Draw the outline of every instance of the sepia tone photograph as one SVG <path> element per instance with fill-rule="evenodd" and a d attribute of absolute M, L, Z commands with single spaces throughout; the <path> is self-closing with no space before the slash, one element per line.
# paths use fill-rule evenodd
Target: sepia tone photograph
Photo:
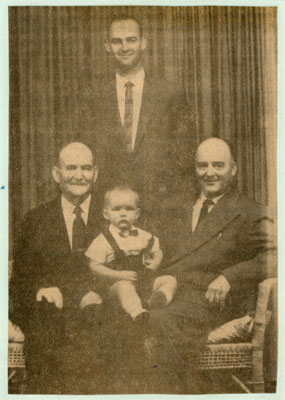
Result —
<path fill-rule="evenodd" d="M 276 166 L 277 118 L 277 7 L 196 6 L 9 6 L 9 297 L 8 394 L 173 394 L 276 393 L 278 340 L 277 279 L 277 189 Z"/>

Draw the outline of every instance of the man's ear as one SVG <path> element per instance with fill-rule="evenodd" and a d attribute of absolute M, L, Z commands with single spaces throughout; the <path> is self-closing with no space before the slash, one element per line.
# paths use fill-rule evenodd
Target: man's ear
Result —
<path fill-rule="evenodd" d="M 52 175 L 54 180 L 58 183 L 59 183 L 59 171 L 57 166 L 54 166 L 52 169 Z"/>
<path fill-rule="evenodd" d="M 103 217 L 107 220 L 109 221 L 108 214 L 107 216 L 107 211 L 104 207 L 103 212 Z"/>
<path fill-rule="evenodd" d="M 93 169 L 94 172 L 93 183 L 95 183 L 98 177 L 98 167 L 96 166 L 94 166 Z"/>
<path fill-rule="evenodd" d="M 234 177 L 236 175 L 237 171 L 237 167 L 235 162 L 233 162 L 232 165 L 232 176 Z"/>
<path fill-rule="evenodd" d="M 139 208 L 138 207 L 136 214 L 136 221 L 138 219 L 141 213 L 141 209 Z"/>
<path fill-rule="evenodd" d="M 108 37 L 106 37 L 104 41 L 104 47 L 107 52 L 110 53 L 111 51 L 110 43 Z"/>
<path fill-rule="evenodd" d="M 141 41 L 141 49 L 144 51 L 146 49 L 147 45 L 147 40 L 145 36 L 142 36 Z"/>

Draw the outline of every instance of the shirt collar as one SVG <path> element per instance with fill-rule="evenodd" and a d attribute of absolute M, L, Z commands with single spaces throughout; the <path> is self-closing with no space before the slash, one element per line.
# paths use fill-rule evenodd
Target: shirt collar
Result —
<path fill-rule="evenodd" d="M 120 234 L 120 229 L 116 227 L 112 224 L 109 225 L 109 232 L 110 230 L 111 234 L 116 235 L 120 235 L 120 237 L 124 237 L 121 235 Z M 133 225 L 130 230 L 130 231 L 134 229 L 136 229 Z M 128 235 L 129 236 L 124 236 L 126 237 L 130 236 Z"/>
<path fill-rule="evenodd" d="M 75 205 L 70 202 L 62 195 L 61 200 L 62 209 L 64 213 L 73 214 L 74 208 L 75 210 Z M 79 205 L 84 213 L 88 216 L 89 207 L 90 207 L 91 198 L 91 194 L 89 194 L 89 196 Z"/>
<path fill-rule="evenodd" d="M 130 78 L 128 79 L 122 76 L 118 73 L 116 71 L 116 79 L 117 85 L 121 86 L 119 87 L 124 87 L 127 82 L 130 81 L 133 83 L 135 88 L 142 86 L 144 81 L 145 76 L 145 72 L 143 68 L 142 69 Z"/>
<path fill-rule="evenodd" d="M 202 205 L 203 203 L 207 198 L 204 193 L 201 193 L 201 194 L 196 204 Z M 222 193 L 222 194 L 211 199 L 213 202 L 215 206 L 221 198 L 227 193 L 225 192 L 226 193 Z"/>

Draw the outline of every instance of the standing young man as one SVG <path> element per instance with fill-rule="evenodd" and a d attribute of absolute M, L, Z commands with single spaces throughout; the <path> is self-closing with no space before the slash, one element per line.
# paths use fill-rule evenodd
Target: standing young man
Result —
<path fill-rule="evenodd" d="M 121 15 L 114 18 L 110 21 L 106 34 L 105 49 L 110 55 L 114 68 L 111 78 L 104 76 L 93 82 L 82 96 L 82 114 L 88 127 L 82 136 L 82 140 L 86 140 L 90 146 L 97 147 L 104 185 L 108 185 L 110 181 L 119 179 L 131 184 L 142 194 L 143 203 L 181 189 L 181 180 L 184 172 L 183 155 L 191 153 L 196 139 L 194 125 L 191 119 L 191 112 L 180 90 L 175 86 L 160 76 L 156 77 L 144 69 L 143 54 L 147 47 L 147 38 L 142 25 L 134 16 Z"/>

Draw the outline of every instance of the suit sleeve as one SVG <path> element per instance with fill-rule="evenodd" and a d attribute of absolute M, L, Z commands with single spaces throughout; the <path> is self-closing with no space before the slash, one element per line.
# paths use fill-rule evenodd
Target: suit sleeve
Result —
<path fill-rule="evenodd" d="M 276 231 L 273 221 L 265 211 L 259 210 L 256 204 L 257 209 L 255 213 L 252 208 L 248 213 L 243 213 L 236 222 L 236 227 L 231 223 L 231 230 L 236 234 L 230 238 L 226 237 L 229 241 L 230 247 L 226 242 L 224 248 L 218 241 L 216 247 L 213 240 L 213 245 L 202 247 L 196 251 L 189 254 L 182 254 L 180 258 L 177 257 L 169 263 L 164 272 L 175 275 L 181 283 L 187 283 L 198 287 L 202 290 L 206 290 L 209 284 L 217 277 L 222 274 L 226 277 L 232 287 L 238 286 L 247 281 L 259 282 L 266 278 L 276 276 L 277 264 L 275 231 Z"/>
<path fill-rule="evenodd" d="M 15 245 L 14 260 L 13 267 L 9 289 L 11 302 L 11 313 L 10 317 L 12 321 L 21 326 L 25 323 L 26 319 L 25 316 L 27 316 L 31 310 L 36 300 L 36 293 L 43 283 L 43 277 L 41 273 L 39 255 L 36 250 L 35 244 L 37 240 L 36 234 L 37 221 L 33 213 L 29 213 L 24 219 L 21 228 L 19 237 Z"/>
<path fill-rule="evenodd" d="M 211 262 L 209 253 L 208 256 L 202 253 L 197 254 L 194 258 L 189 255 L 184 256 L 180 259 L 176 260 L 164 269 L 162 271 L 163 273 L 175 276 L 179 282 L 183 284 L 187 283 L 202 290 L 207 288 L 210 283 L 221 274 L 221 273 L 214 269 L 210 270 L 210 267 L 214 265 L 211 263 L 217 261 L 215 262 L 219 263 L 219 261 L 214 253 L 213 257 L 215 257 L 215 261 L 214 261 L 212 257 L 212 262 Z"/>
<path fill-rule="evenodd" d="M 273 219 L 266 215 L 253 223 L 247 233 L 240 238 L 240 246 L 246 247 L 251 250 L 255 251 L 256 255 L 252 258 L 226 268 L 221 272 L 227 279 L 231 286 L 234 286 L 244 281 L 252 280 L 259 282 L 267 278 L 277 277 L 277 256 L 276 233 L 276 229 Z"/>

